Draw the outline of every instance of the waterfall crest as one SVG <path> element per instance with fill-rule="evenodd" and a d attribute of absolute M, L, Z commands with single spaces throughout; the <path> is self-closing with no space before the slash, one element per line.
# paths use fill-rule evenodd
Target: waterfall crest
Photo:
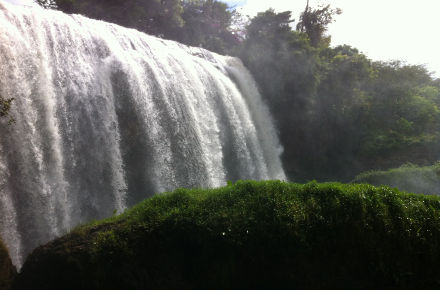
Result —
<path fill-rule="evenodd" d="M 10 250 L 14 263 L 21 266 L 24 256 L 37 246 L 64 233 L 79 223 L 109 216 L 155 193 L 172 190 L 178 187 L 217 187 L 225 184 L 227 180 L 248 179 L 285 179 L 279 156 L 282 150 L 267 108 L 262 101 L 252 77 L 239 59 L 220 55 L 204 50 L 157 38 L 112 24 L 75 15 L 35 8 L 13 6 L 0 0 L 0 96 L 14 99 L 11 113 L 17 122 L 10 126 L 3 124 L 0 129 L 0 234 Z"/>

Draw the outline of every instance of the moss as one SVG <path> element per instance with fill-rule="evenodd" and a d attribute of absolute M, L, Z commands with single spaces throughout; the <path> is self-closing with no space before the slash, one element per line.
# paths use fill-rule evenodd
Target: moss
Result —
<path fill-rule="evenodd" d="M 440 285 L 440 197 L 403 193 L 388 187 L 376 187 L 369 185 L 330 183 L 325 184 L 309 183 L 305 185 L 275 181 L 258 182 L 241 181 L 218 189 L 181 189 L 149 198 L 121 215 L 79 227 L 68 235 L 39 248 L 27 259 L 14 289 L 316 289 L 437 289 Z"/>
<path fill-rule="evenodd" d="M 10 289 L 13 280 L 16 275 L 16 269 L 13 265 L 12 263 L 7 249 L 1 240 L 0 241 L 0 289 L 5 290 L 6 290 Z"/>

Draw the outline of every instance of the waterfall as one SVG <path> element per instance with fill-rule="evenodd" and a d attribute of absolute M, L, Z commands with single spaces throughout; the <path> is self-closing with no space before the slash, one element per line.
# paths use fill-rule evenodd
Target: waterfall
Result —
<path fill-rule="evenodd" d="M 25 256 L 37 246 L 64 233 L 81 223 L 109 216 L 130 206 L 155 193 L 172 190 L 178 187 L 217 187 L 238 179 L 285 179 L 279 156 L 282 150 L 267 108 L 262 101 L 252 77 L 239 59 L 153 37 L 134 30 L 76 15 L 68 15 L 35 7 L 18 7 L 0 1 L 0 95 L 6 98 L 14 98 L 11 113 L 16 122 L 11 125 L 0 123 L 0 234 L 10 251 L 14 263 L 20 267 Z"/>

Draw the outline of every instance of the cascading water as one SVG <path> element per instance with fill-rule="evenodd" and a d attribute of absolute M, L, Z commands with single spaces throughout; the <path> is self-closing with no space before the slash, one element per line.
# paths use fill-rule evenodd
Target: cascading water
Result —
<path fill-rule="evenodd" d="M 12 6 L 0 1 L 0 95 L 6 98 L 15 98 L 11 112 L 17 123 L 10 126 L 2 124 L 0 130 L 0 234 L 9 248 L 15 265 L 21 265 L 24 256 L 37 246 L 67 231 L 77 224 L 119 212 L 154 193 L 172 190 L 178 187 L 216 187 L 225 184 L 227 180 L 248 179 L 285 179 L 279 156 L 281 151 L 275 129 L 251 76 L 238 59 L 219 55 L 207 51 L 152 37 L 134 30 L 76 15 L 70 16 L 57 11 Z"/>

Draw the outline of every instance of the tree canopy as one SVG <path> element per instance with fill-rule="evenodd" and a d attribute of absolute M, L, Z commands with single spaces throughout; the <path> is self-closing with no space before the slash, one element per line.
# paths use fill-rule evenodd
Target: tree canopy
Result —
<path fill-rule="evenodd" d="M 297 30 L 301 32 L 306 33 L 309 38 L 310 42 L 312 46 L 317 47 L 324 40 L 324 45 L 328 45 L 330 42 L 330 37 L 326 37 L 325 33 L 327 30 L 328 25 L 334 21 L 334 16 L 342 13 L 342 10 L 338 8 L 333 10 L 329 5 L 316 9 L 311 8 L 309 5 L 309 0 L 307 3 L 305 10 L 301 13 L 300 20 L 297 25 Z"/>
<path fill-rule="evenodd" d="M 233 46 L 237 44 L 237 38 L 232 27 L 236 12 L 229 8 L 227 4 L 214 0 L 96 0 L 37 0 L 43 7 L 58 9 L 66 13 L 82 14 L 91 18 L 103 20 L 139 30 L 156 36 L 179 41 L 189 45 L 200 46 L 216 52 L 225 53 Z"/>

